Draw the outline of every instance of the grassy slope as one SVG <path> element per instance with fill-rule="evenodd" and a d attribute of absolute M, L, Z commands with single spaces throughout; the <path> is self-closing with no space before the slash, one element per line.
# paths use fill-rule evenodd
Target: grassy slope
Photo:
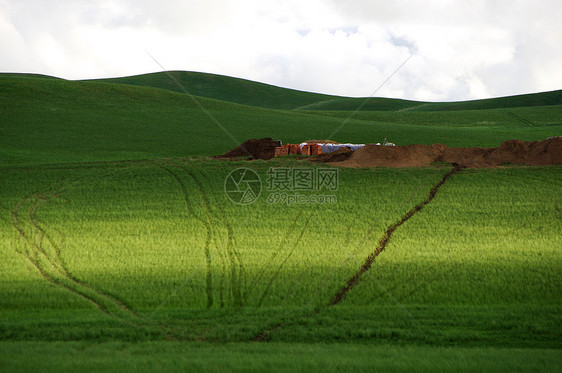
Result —
<path fill-rule="evenodd" d="M 340 97 L 288 89 L 242 79 L 212 74 L 181 71 L 171 71 L 170 74 L 193 95 L 237 103 L 245 105 L 274 109 L 291 109 L 327 100 L 336 99 Z M 151 87 L 183 93 L 182 89 L 164 72 L 160 72 L 135 76 L 97 80 L 96 81 Z"/>
<path fill-rule="evenodd" d="M 354 111 L 361 105 L 361 110 L 366 111 L 428 111 L 432 112 L 437 111 L 478 110 L 505 108 L 528 107 L 558 105 L 562 105 L 562 90 L 489 99 L 455 102 L 423 102 L 382 98 L 339 98 L 320 102 L 306 106 L 301 109 L 312 110 L 327 110 Z"/>
<path fill-rule="evenodd" d="M 216 123 L 202 112 L 186 95 L 155 88 L 92 82 L 72 82 L 56 79 L 25 77 L 9 74 L 0 78 L 0 164 L 27 164 L 191 156 L 220 154 L 237 145 Z M 451 146 L 496 146 L 505 139 L 538 140 L 561 133 L 561 105 L 507 109 L 421 113 L 408 111 L 390 114 L 383 112 L 362 112 L 342 126 L 349 113 L 324 111 L 319 112 L 271 110 L 234 104 L 210 99 L 198 98 L 222 126 L 239 141 L 251 138 L 270 137 L 282 139 L 286 142 L 299 142 L 307 139 L 328 137 L 334 130 L 339 129 L 333 140 L 357 142 L 380 142 L 384 137 L 398 144 L 424 143 L 429 144 L 438 142 Z"/>
<path fill-rule="evenodd" d="M 354 119 L 375 124 L 380 123 L 393 123 L 397 125 L 410 125 L 427 127 L 428 131 L 433 127 L 449 127 L 457 130 L 469 127 L 485 130 L 485 126 L 497 130 L 501 128 L 511 128 L 515 130 L 525 128 L 531 132 L 535 130 L 544 130 L 548 127 L 554 127 L 553 131 L 559 130 L 562 122 L 562 105 L 549 106 L 502 108 L 482 110 L 431 111 L 401 111 L 397 112 L 381 111 L 363 111 L 353 114 Z M 307 112 L 313 115 L 317 115 L 347 119 L 351 114 L 345 111 L 314 110 Z"/>
<path fill-rule="evenodd" d="M 534 106 L 562 105 L 562 90 L 532 94 L 527 94 L 490 99 L 442 103 L 383 98 L 353 98 L 333 96 L 288 89 L 261 83 L 219 75 L 184 71 L 171 71 L 171 75 L 192 94 L 199 96 L 253 106 L 274 109 L 331 110 L 352 111 L 356 110 L 358 106 L 363 104 L 362 110 L 373 111 L 394 111 L 403 110 L 426 111 L 461 110 L 477 110 Z M 120 78 L 101 79 L 97 81 L 161 88 L 177 92 L 184 92 L 166 73 L 161 72 Z"/>

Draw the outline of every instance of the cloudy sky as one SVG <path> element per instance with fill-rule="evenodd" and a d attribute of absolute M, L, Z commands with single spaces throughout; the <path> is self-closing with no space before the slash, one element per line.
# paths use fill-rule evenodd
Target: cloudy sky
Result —
<path fill-rule="evenodd" d="M 151 54 L 165 69 L 209 72 L 245 78 L 296 89 L 349 96 L 368 96 L 406 60 L 402 67 L 375 95 L 423 100 L 463 100 L 551 90 L 562 88 L 562 30 L 559 19 L 562 9 L 561 0 L 423 0 L 184 0 L 109 0 L 0 0 L 0 72 L 34 72 L 70 79 L 80 79 L 131 75 L 162 70 L 147 53 Z"/>

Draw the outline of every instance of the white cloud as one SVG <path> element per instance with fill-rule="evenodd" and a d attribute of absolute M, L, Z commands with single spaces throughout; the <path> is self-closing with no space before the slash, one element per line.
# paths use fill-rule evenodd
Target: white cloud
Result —
<path fill-rule="evenodd" d="M 144 51 L 149 51 L 167 69 L 203 71 L 241 77 L 298 89 L 342 95 L 368 96 L 411 54 L 415 55 L 376 95 L 426 100 L 458 100 L 557 89 L 562 85 L 561 52 L 562 38 L 557 17 L 562 11 L 559 1 L 544 0 L 539 3 L 532 1 L 430 1 L 314 0 L 306 1 L 212 0 L 168 1 L 130 0 L 110 1 L 0 0 L 0 41 L 3 51 L 0 57 L 0 71 L 37 72 L 72 79 L 130 75 L 160 70 Z"/>

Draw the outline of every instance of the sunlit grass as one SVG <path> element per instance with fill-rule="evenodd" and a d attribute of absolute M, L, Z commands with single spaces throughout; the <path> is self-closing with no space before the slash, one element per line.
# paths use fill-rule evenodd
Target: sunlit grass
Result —
<path fill-rule="evenodd" d="M 561 306 L 557 294 L 560 287 L 560 180 L 558 168 L 509 168 L 494 170 L 463 170 L 446 183 L 432 202 L 395 231 L 388 245 L 339 306 L 328 307 L 332 298 L 374 250 L 386 228 L 427 197 L 429 190 L 450 168 L 341 170 L 336 205 L 268 205 L 266 189 L 255 203 L 244 207 L 229 202 L 223 189 L 225 176 L 237 166 L 252 167 L 266 181 L 269 166 L 320 167 L 297 160 L 252 163 L 178 159 L 149 162 L 116 163 L 97 168 L 85 164 L 51 169 L 5 168 L 2 180 L 2 273 L 3 338 L 89 338 L 79 321 L 90 319 L 96 338 L 159 339 L 168 334 L 190 339 L 249 340 L 264 328 L 283 320 L 285 327 L 271 332 L 272 339 L 320 340 L 374 336 L 415 341 L 484 341 L 502 345 L 506 339 L 485 331 L 512 329 L 518 320 L 528 327 L 525 345 L 549 345 L 560 331 L 550 325 Z M 76 315 L 68 319 L 67 334 L 57 324 L 39 321 L 55 311 Z M 472 335 L 467 327 L 481 319 L 479 331 Z M 41 314 L 32 331 L 28 319 Z M 341 317 L 350 311 L 355 315 L 351 322 Z M 107 319 L 116 327 L 103 331 Z M 449 313 L 458 315 L 451 325 Z"/>

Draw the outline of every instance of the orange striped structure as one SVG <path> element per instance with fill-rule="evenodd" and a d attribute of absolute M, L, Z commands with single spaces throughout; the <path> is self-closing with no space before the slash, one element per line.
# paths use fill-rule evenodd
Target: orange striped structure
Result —
<path fill-rule="evenodd" d="M 289 148 L 287 145 L 283 145 L 283 146 L 275 148 L 275 157 L 284 156 L 288 155 L 289 153 Z"/>
<path fill-rule="evenodd" d="M 320 145 L 316 144 L 311 144 L 309 145 L 310 149 L 310 155 L 318 155 L 322 153 L 322 149 Z"/>
<path fill-rule="evenodd" d="M 289 146 L 289 150 L 288 154 L 291 155 L 296 155 L 300 154 L 300 146 L 297 144 L 287 144 L 288 148 Z"/>

